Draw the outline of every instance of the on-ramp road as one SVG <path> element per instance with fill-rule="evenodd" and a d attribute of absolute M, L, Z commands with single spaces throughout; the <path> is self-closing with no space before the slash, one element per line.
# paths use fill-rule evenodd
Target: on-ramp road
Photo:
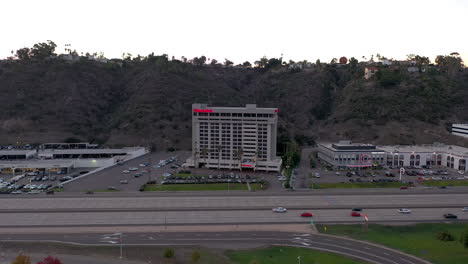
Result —
<path fill-rule="evenodd" d="M 125 251 L 125 245 L 198 245 L 215 248 L 239 248 L 252 247 L 266 245 L 278 245 L 297 246 L 335 253 L 377 264 L 428 264 L 429 262 L 403 253 L 398 251 L 364 242 L 331 236 L 305 233 L 265 232 L 161 232 L 154 233 L 127 233 L 123 234 L 123 246 Z M 88 245 L 118 245 L 119 241 L 118 236 L 114 234 L 90 233 L 80 233 L 78 234 L 17 234 L 9 236 L 3 236 L 2 242 L 9 241 L 56 241 Z"/>

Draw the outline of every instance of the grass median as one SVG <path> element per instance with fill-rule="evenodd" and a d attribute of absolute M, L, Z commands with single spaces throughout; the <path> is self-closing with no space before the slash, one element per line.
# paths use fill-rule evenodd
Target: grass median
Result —
<path fill-rule="evenodd" d="M 247 184 L 235 183 L 209 183 L 207 184 L 163 184 L 165 185 L 148 184 L 144 186 L 143 191 L 214 191 L 239 190 L 248 191 Z M 261 190 L 261 184 L 257 183 L 253 183 L 255 184 L 250 184 L 251 190 Z"/>
<path fill-rule="evenodd" d="M 435 264 L 464 264 L 468 263 L 468 249 L 459 241 L 468 228 L 468 224 L 430 224 L 422 224 L 399 226 L 390 226 L 370 224 L 367 231 L 364 231 L 362 225 L 317 225 L 319 232 L 333 235 L 346 236 L 361 240 L 365 240 L 378 243 L 425 259 Z M 444 231 L 449 231 L 454 237 L 455 241 L 442 241 L 437 239 L 437 234 Z M 323 232 L 325 226 L 327 231 Z"/>
<path fill-rule="evenodd" d="M 468 180 L 431 180 L 427 181 L 423 181 L 423 185 L 428 186 L 436 187 L 445 186 L 468 186 Z"/>
<path fill-rule="evenodd" d="M 312 183 L 310 186 L 311 189 L 322 189 L 341 188 L 398 188 L 402 186 L 406 186 L 408 185 L 403 183 L 397 182 L 363 182 L 359 183 Z"/>
<path fill-rule="evenodd" d="M 366 263 L 335 254 L 322 252 L 303 248 L 274 246 L 266 248 L 250 250 L 229 251 L 225 253 L 234 263 L 243 264 L 249 264 L 253 263 L 264 264 L 275 264 L 298 263 L 298 256 L 301 256 L 301 263 L 325 263 L 356 264 Z"/>

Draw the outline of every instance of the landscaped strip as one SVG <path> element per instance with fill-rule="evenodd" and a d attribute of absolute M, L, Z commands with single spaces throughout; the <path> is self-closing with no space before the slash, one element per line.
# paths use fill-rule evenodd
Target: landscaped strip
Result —
<path fill-rule="evenodd" d="M 370 241 L 403 251 L 403 252 L 423 258 L 435 264 L 464 264 L 468 263 L 468 248 L 465 248 L 461 240 L 468 233 L 468 224 L 422 224 L 399 226 L 387 226 L 383 225 L 369 224 L 367 231 L 360 225 L 316 225 L 319 232 L 333 235 L 346 236 L 357 239 Z M 437 235 L 447 230 L 454 237 L 454 241 L 444 241 L 437 239 Z"/>
<path fill-rule="evenodd" d="M 366 263 L 335 254 L 308 249 L 295 247 L 274 246 L 266 248 L 250 250 L 229 251 L 225 253 L 234 263 L 241 264 L 250 264 L 254 263 L 263 264 L 277 264 L 298 263 L 298 257 L 300 257 L 301 263 L 322 263 L 330 264 L 334 263 L 345 264 L 361 264 Z"/>
<path fill-rule="evenodd" d="M 322 189 L 341 188 L 398 188 L 402 186 L 406 186 L 408 185 L 403 183 L 397 182 L 364 182 L 360 183 L 312 183 L 310 187 L 312 189 Z"/>
<path fill-rule="evenodd" d="M 247 184 L 235 183 L 208 183 L 204 184 L 167 184 L 163 185 L 151 184 L 146 184 L 143 189 L 143 191 L 214 191 L 241 190 L 248 191 Z M 251 183 L 250 185 L 252 190 L 261 190 L 261 184 L 257 183 Z"/>
<path fill-rule="evenodd" d="M 427 181 L 423 181 L 423 185 L 428 186 L 438 187 L 441 186 L 468 186 L 468 180 L 431 180 Z"/>

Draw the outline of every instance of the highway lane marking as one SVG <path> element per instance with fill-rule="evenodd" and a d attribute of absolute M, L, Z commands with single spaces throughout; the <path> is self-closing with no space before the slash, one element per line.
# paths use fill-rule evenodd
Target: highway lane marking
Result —
<path fill-rule="evenodd" d="M 372 249 L 368 247 L 364 247 L 364 249 L 370 250 Z"/>
<path fill-rule="evenodd" d="M 383 252 L 383 254 L 387 255 L 391 255 L 385 252 Z"/>
<path fill-rule="evenodd" d="M 408 263 L 415 264 L 415 263 L 402 258 L 399 258 L 402 260 Z"/>
<path fill-rule="evenodd" d="M 372 256 L 376 258 L 383 259 L 383 260 L 397 264 L 399 264 L 398 263 L 383 257 L 376 255 L 363 251 L 356 249 L 348 247 L 339 246 L 339 245 L 325 243 L 313 241 L 312 244 L 319 244 L 333 247 L 346 249 L 347 250 L 358 252 L 362 254 L 364 254 Z M 389 255 L 388 253 L 384 252 L 383 252 L 384 254 Z"/>
<path fill-rule="evenodd" d="M 321 247 L 315 246 L 308 246 L 306 247 L 302 246 L 304 248 L 313 249 L 330 252 L 337 254 L 342 255 L 353 257 L 355 258 L 364 260 L 370 263 L 381 264 L 383 263 L 379 262 L 369 259 L 365 257 L 348 253 L 335 250 Z M 278 244 L 276 245 L 285 246 L 291 246 L 288 244 Z M 297 247 L 301 247 L 301 246 L 295 245 L 293 246 Z"/>

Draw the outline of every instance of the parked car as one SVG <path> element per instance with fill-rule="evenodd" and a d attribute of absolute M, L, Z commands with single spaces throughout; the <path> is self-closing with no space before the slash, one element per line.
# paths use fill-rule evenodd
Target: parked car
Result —
<path fill-rule="evenodd" d="M 403 214 L 407 214 L 411 213 L 411 210 L 406 208 L 400 208 L 398 211 L 398 212 Z"/>
<path fill-rule="evenodd" d="M 356 212 L 353 211 L 353 213 L 352 211 L 350 215 L 353 217 L 359 217 L 362 215 L 360 213 Z"/>
<path fill-rule="evenodd" d="M 112 186 L 108 186 L 107 189 L 108 190 L 117 190 L 116 187 Z"/>
<path fill-rule="evenodd" d="M 362 208 L 352 208 L 352 211 L 359 212 L 357 211 L 362 211 Z"/>
<path fill-rule="evenodd" d="M 287 212 L 287 209 L 283 207 L 275 207 L 277 208 L 273 208 L 272 211 L 278 213 L 283 213 Z"/>
<path fill-rule="evenodd" d="M 122 173 L 130 173 L 130 171 L 128 170 L 123 170 Z"/>
<path fill-rule="evenodd" d="M 133 175 L 135 176 L 133 177 L 137 178 L 143 176 L 143 174 L 141 173 L 137 173 Z"/>
<path fill-rule="evenodd" d="M 120 183 L 123 184 L 128 184 L 128 180 L 121 180 Z"/>
<path fill-rule="evenodd" d="M 462 211 L 468 211 L 468 207 L 464 207 L 463 206 Z"/>
<path fill-rule="evenodd" d="M 131 167 L 127 169 L 129 170 L 127 171 L 136 171 L 139 169 L 135 167 Z"/>
<path fill-rule="evenodd" d="M 308 212 L 305 212 L 301 214 L 301 217 L 312 217 L 313 216 L 312 213 Z"/>
<path fill-rule="evenodd" d="M 459 218 L 455 215 L 450 213 L 445 214 L 444 215 L 443 214 L 444 218 L 449 219 L 455 219 Z"/>
<path fill-rule="evenodd" d="M 408 187 L 406 186 L 401 186 L 400 189 L 408 189 Z"/>

